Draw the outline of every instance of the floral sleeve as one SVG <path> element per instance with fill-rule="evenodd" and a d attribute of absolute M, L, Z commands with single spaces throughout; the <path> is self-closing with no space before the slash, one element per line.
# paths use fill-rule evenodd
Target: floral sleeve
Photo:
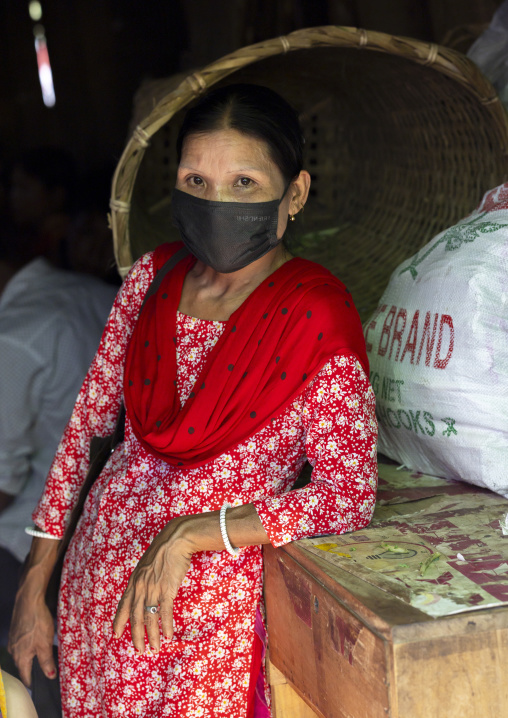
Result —
<path fill-rule="evenodd" d="M 121 404 L 124 361 L 127 347 L 145 294 L 153 278 L 153 254 L 149 253 L 138 260 L 127 277 L 116 298 L 105 328 L 98 350 L 85 379 L 77 399 L 73 413 L 65 430 L 46 481 L 44 491 L 32 516 L 36 526 L 52 536 L 61 537 L 88 469 L 90 443 L 93 436 L 105 436 L 113 431 Z"/>
<path fill-rule="evenodd" d="M 363 528 L 370 522 L 374 509 L 377 484 L 377 425 L 375 415 L 375 397 L 369 382 L 356 357 L 343 355 L 335 357 L 322 369 L 303 395 L 302 411 L 306 433 L 306 455 L 313 469 L 310 483 L 304 488 L 254 502 L 255 507 L 272 544 L 279 546 L 298 539 L 319 534 L 333 533 L 338 534 Z"/>

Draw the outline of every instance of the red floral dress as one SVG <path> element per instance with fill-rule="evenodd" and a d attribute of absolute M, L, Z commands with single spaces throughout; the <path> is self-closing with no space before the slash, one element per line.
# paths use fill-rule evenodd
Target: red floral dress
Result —
<path fill-rule="evenodd" d="M 246 717 L 256 613 L 262 598 L 262 548 L 244 547 L 236 560 L 225 551 L 195 553 L 174 605 L 175 635 L 171 641 L 163 639 L 160 653 L 137 656 L 128 629 L 120 640 L 115 638 L 111 626 L 119 599 L 136 564 L 158 532 L 173 517 L 219 509 L 225 501 L 237 506 L 253 502 L 274 547 L 313 534 L 346 532 L 364 527 L 372 519 L 377 481 L 375 401 L 373 391 L 359 363 L 348 355 L 334 357 L 281 416 L 249 439 L 202 467 L 183 470 L 150 455 L 135 438 L 127 415 L 125 441 L 117 447 L 91 491 L 66 558 L 59 604 L 60 677 L 65 718 L 130 716 L 187 718 L 223 716 L 241 718 Z M 113 429 L 122 397 L 123 366 L 127 346 L 145 293 L 154 276 L 151 253 L 138 260 L 118 295 L 96 355 L 80 393 L 34 515 L 36 525 L 52 535 L 60 537 L 86 471 L 89 441 L 93 435 L 105 435 Z M 183 405 L 206 359 L 223 331 L 224 323 L 191 318 L 177 314 L 178 391 Z M 289 492 L 307 457 L 313 467 L 312 482 L 301 490 Z"/>

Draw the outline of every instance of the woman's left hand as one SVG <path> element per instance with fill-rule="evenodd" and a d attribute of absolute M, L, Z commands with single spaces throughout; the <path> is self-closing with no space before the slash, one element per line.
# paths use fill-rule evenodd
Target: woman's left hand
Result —
<path fill-rule="evenodd" d="M 142 654 L 145 650 L 145 626 L 151 649 L 156 652 L 160 651 L 160 637 L 159 616 L 161 620 L 162 635 L 170 639 L 173 635 L 173 604 L 178 590 L 189 568 L 192 555 L 199 551 L 224 551 L 224 545 L 219 523 L 219 510 L 172 519 L 155 538 L 131 575 L 126 589 L 120 601 L 113 624 L 115 634 L 120 638 L 129 620 L 134 647 Z M 227 533 L 233 546 L 245 546 L 267 544 L 269 540 L 253 504 L 249 504 L 227 509 Z M 158 606 L 160 611 L 152 614 L 144 609 L 148 606 Z"/>
<path fill-rule="evenodd" d="M 160 649 L 160 631 L 169 640 L 173 634 L 173 603 L 179 588 L 190 566 L 190 560 L 193 552 L 191 543 L 185 539 L 180 528 L 182 520 L 178 518 L 169 522 L 161 532 L 157 535 L 131 575 L 126 589 L 120 601 L 112 627 L 117 637 L 121 637 L 129 620 L 133 644 L 140 654 L 145 653 L 145 626 L 150 647 L 156 654 Z M 160 607 L 157 613 L 151 613 L 144 609 L 148 606 Z M 162 622 L 159 628 L 159 616 Z"/>

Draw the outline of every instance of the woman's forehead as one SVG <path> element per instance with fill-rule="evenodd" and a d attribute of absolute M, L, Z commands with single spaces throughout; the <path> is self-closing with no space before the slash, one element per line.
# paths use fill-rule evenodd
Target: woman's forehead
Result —
<path fill-rule="evenodd" d="M 225 129 L 206 133 L 192 134 L 186 138 L 182 148 L 182 156 L 180 164 L 180 169 L 197 169 L 196 164 L 212 162 L 218 167 L 233 165 L 235 169 L 256 170 L 267 172 L 271 174 L 276 166 L 272 159 L 266 142 L 261 139 L 241 133 L 233 129 Z"/>

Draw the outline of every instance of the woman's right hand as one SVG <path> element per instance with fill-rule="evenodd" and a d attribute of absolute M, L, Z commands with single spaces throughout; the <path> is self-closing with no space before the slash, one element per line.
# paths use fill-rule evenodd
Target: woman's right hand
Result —
<path fill-rule="evenodd" d="M 13 657 L 23 682 L 28 687 L 30 686 L 33 658 L 37 657 L 42 670 L 48 678 L 56 678 L 57 673 L 53 655 L 54 620 L 45 602 L 45 594 L 51 574 L 57 560 L 60 541 L 48 538 L 35 537 L 33 540 L 17 595 L 11 623 L 8 646 L 9 651 Z"/>
<path fill-rule="evenodd" d="M 8 649 L 12 656 L 19 671 L 21 679 L 26 686 L 30 688 L 32 665 L 34 657 L 38 659 L 41 669 L 48 678 L 55 679 L 57 674 L 53 654 L 54 620 L 42 596 L 34 596 L 34 593 L 26 583 L 18 592 L 11 622 Z"/>

